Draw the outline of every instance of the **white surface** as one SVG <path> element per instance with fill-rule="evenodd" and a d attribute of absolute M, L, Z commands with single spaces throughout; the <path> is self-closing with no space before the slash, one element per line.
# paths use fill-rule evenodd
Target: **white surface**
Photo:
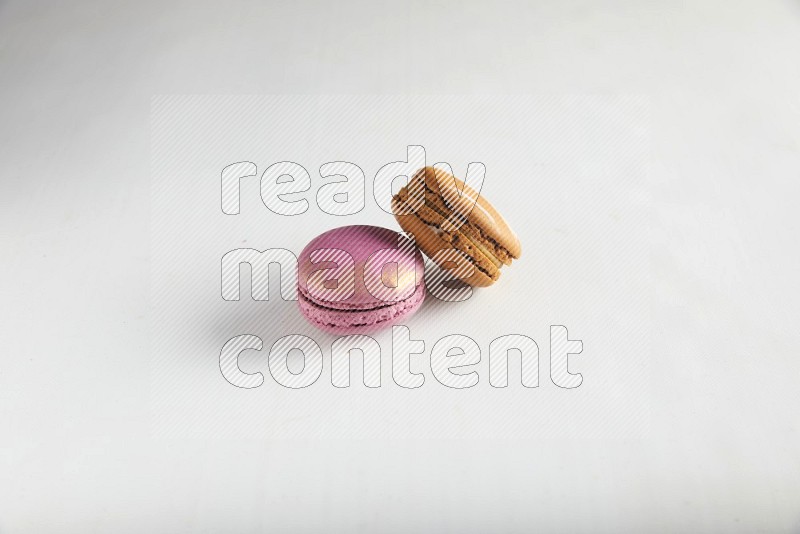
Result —
<path fill-rule="evenodd" d="M 0 6 L 0 150 L 3 305 L 0 318 L 6 356 L 0 372 L 0 532 L 181 531 L 531 531 L 796 531 L 800 526 L 798 391 L 798 221 L 794 204 L 798 196 L 800 8 L 796 2 L 660 2 L 510 4 L 500 8 L 468 3 L 327 6 L 306 4 L 119 4 L 6 2 Z M 152 94 L 339 93 L 425 93 L 644 94 L 651 100 L 651 351 L 640 355 L 651 363 L 651 426 L 647 436 L 629 438 L 381 439 L 213 439 L 152 436 L 150 333 L 150 103 Z"/>
<path fill-rule="evenodd" d="M 644 437 L 650 422 L 649 358 L 650 329 L 649 291 L 652 285 L 649 260 L 648 103 L 645 97 L 516 97 L 488 96 L 155 97 L 152 111 L 153 159 L 151 281 L 154 430 L 156 436 L 180 437 L 466 439 L 491 438 Z M 231 250 L 283 248 L 297 255 L 317 234 L 343 225 L 368 224 L 400 229 L 393 216 L 380 208 L 377 198 L 389 210 L 390 193 L 381 194 L 376 174 L 386 164 L 406 157 L 408 144 L 424 146 L 428 165 L 444 160 L 462 177 L 469 162 L 481 161 L 487 170 L 481 193 L 501 210 L 523 243 L 523 256 L 504 271 L 498 283 L 463 302 L 439 302 L 430 294 L 416 316 L 402 320 L 412 338 L 424 342 L 424 353 L 411 358 L 410 369 L 426 377 L 419 389 L 408 391 L 394 383 L 392 330 L 371 334 L 382 348 L 382 390 L 354 387 L 344 392 L 331 385 L 331 364 L 326 363 L 321 377 L 304 392 L 282 388 L 268 371 L 267 357 L 274 342 L 296 333 L 314 339 L 327 359 L 336 336 L 317 331 L 302 318 L 296 302 L 282 301 L 277 267 L 271 273 L 269 301 L 250 299 L 250 267 L 242 268 L 240 301 L 225 301 L 221 296 L 220 259 Z M 458 391 L 442 386 L 433 375 L 429 356 L 437 342 L 450 335 L 468 336 L 480 349 L 479 382 L 472 390 Z M 539 389 L 522 388 L 518 355 L 511 358 L 508 389 L 491 388 L 489 347 L 492 340 L 511 334 L 526 335 L 539 345 Z M 307 211 L 289 217 L 272 212 L 261 200 L 259 181 L 268 166 L 288 158 L 310 173 L 309 192 L 287 195 L 287 199 L 308 201 Z M 323 212 L 325 193 L 318 170 L 327 161 L 354 161 L 366 175 L 358 187 L 366 194 L 365 207 L 356 214 L 336 216 Z M 270 378 L 257 391 L 239 391 L 220 376 L 220 351 L 227 341 L 244 333 L 262 338 L 263 351 L 242 354 L 239 364 L 247 373 L 263 372 Z M 565 325 L 572 339 L 584 341 L 584 352 L 571 357 L 570 371 L 582 373 L 586 384 L 572 390 L 560 389 L 550 378 L 550 325 Z M 220 210 L 221 169 L 244 158 L 257 164 L 256 176 L 240 179 L 240 213 L 228 216 Z M 362 383 L 361 356 L 353 357 L 353 380 Z"/>

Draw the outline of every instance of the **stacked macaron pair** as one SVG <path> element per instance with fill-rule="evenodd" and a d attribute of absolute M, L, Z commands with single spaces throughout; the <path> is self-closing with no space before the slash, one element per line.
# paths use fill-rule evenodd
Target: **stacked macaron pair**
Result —
<path fill-rule="evenodd" d="M 392 199 L 392 210 L 402 229 L 413 236 L 414 240 L 390 229 L 364 225 L 340 227 L 321 234 L 307 245 L 298 258 L 298 299 L 301 312 L 310 323 L 326 331 L 338 334 L 367 333 L 396 324 L 419 310 L 425 296 L 424 263 L 420 250 L 452 276 L 474 286 L 489 286 L 498 280 L 501 268 L 521 255 L 520 241 L 494 207 L 476 192 L 448 173 L 433 167 L 426 167 L 419 170 Z"/>

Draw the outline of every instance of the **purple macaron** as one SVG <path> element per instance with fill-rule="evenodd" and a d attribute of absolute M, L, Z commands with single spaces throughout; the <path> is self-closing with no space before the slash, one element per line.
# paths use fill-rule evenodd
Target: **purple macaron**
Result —
<path fill-rule="evenodd" d="M 303 250 L 298 258 L 298 301 L 301 312 L 309 322 L 321 329 L 336 334 L 368 333 L 390 326 L 412 315 L 421 306 L 425 295 L 423 258 L 413 241 L 401 234 L 386 228 L 360 225 L 341 227 L 325 232 L 311 241 Z"/>

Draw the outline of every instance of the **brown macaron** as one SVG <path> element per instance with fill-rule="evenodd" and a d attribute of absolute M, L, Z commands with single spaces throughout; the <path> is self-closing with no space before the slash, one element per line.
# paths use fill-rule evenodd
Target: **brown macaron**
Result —
<path fill-rule="evenodd" d="M 473 286 L 489 286 L 499 279 L 502 265 L 509 265 L 521 255 L 521 246 L 518 238 L 502 217 L 489 202 L 461 181 L 443 170 L 432 167 L 425 167 L 416 172 L 406 185 L 392 199 L 393 213 L 403 230 L 413 234 L 417 244 L 424 253 L 443 268 L 448 268 L 454 276 Z M 462 264 L 461 258 L 467 261 L 467 265 Z M 461 215 L 468 212 L 466 219 Z"/>

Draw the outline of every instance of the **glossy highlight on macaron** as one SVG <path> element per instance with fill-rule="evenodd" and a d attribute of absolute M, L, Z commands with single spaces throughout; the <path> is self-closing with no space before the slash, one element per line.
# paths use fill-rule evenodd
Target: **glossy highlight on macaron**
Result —
<path fill-rule="evenodd" d="M 313 325 L 325 331 L 337 334 L 369 333 L 392 325 L 410 316 L 418 310 L 425 297 L 424 262 L 415 242 L 402 234 L 386 228 L 363 225 L 339 227 L 314 238 L 298 256 L 298 302 L 301 313 Z"/>

